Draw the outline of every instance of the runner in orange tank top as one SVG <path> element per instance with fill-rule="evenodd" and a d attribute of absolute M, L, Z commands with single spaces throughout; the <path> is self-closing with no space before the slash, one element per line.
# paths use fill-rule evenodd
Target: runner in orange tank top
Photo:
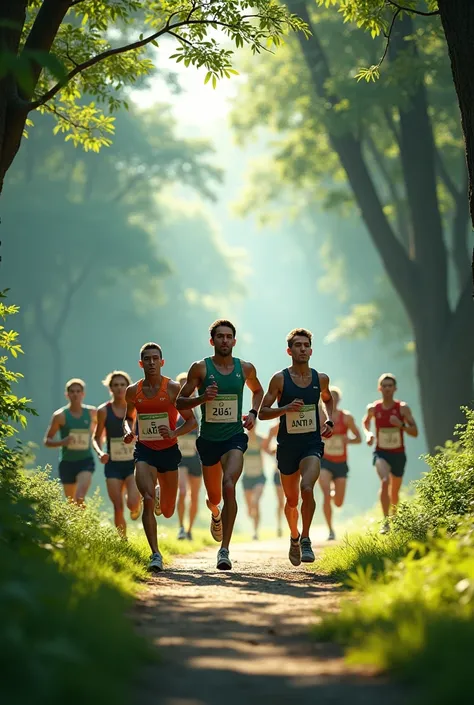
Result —
<path fill-rule="evenodd" d="M 385 373 L 378 379 L 378 388 L 383 398 L 368 405 L 366 414 L 363 420 L 367 443 L 370 447 L 376 442 L 373 458 L 373 463 L 381 480 L 380 499 L 385 520 L 380 533 L 385 534 L 390 530 L 389 520 L 390 510 L 395 514 L 399 499 L 399 493 L 403 478 L 406 462 L 404 443 L 404 433 L 417 438 L 418 432 L 417 426 L 410 409 L 406 403 L 393 399 L 397 388 L 395 376 L 390 373 Z M 376 436 L 371 431 L 371 420 L 375 420 Z"/>
<path fill-rule="evenodd" d="M 152 553 L 149 569 L 153 571 L 161 571 L 163 567 L 162 557 L 158 549 L 157 528 L 155 513 L 170 518 L 174 512 L 178 486 L 178 468 L 181 458 L 177 437 L 184 435 L 197 427 L 197 422 L 192 411 L 182 410 L 181 415 L 185 422 L 177 429 L 178 412 L 175 404 L 180 388 L 178 383 L 162 375 L 161 370 L 164 364 L 161 347 L 155 343 L 147 343 L 141 347 L 139 364 L 144 372 L 144 379 L 128 387 L 126 393 L 127 409 L 123 426 L 125 443 L 132 443 L 135 439 L 134 429 L 137 422 L 138 436 L 134 452 L 136 484 L 143 499 L 143 525 Z"/>
<path fill-rule="evenodd" d="M 361 434 L 355 423 L 353 416 L 348 412 L 337 408 L 342 398 L 341 391 L 336 387 L 330 388 L 333 399 L 333 417 L 334 424 L 332 437 L 324 439 L 324 454 L 321 460 L 321 472 L 319 481 L 324 497 L 323 510 L 329 530 L 328 541 L 336 538 L 332 523 L 332 511 L 331 498 L 336 507 L 342 507 L 344 500 L 346 488 L 347 476 L 349 471 L 347 463 L 347 445 L 352 444 L 361 444 Z"/>

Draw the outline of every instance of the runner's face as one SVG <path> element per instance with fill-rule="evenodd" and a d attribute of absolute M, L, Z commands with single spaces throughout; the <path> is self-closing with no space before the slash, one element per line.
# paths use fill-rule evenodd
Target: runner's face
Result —
<path fill-rule="evenodd" d="M 217 353 L 223 356 L 227 356 L 231 354 L 232 350 L 236 343 L 236 341 L 232 329 L 226 326 L 220 326 L 216 329 L 213 340 L 211 338 L 211 345 L 213 345 Z"/>
<path fill-rule="evenodd" d="M 127 380 L 122 376 L 117 376 L 113 378 L 113 379 L 110 385 L 110 389 L 115 401 L 122 400 L 125 398 L 126 391 L 128 384 Z"/>
<path fill-rule="evenodd" d="M 393 399 L 396 388 L 395 384 L 394 384 L 393 380 L 387 379 L 382 381 L 380 386 L 380 390 L 384 399 L 389 400 Z"/>
<path fill-rule="evenodd" d="M 143 352 L 142 358 L 140 362 L 140 366 L 144 369 L 145 376 L 153 376 L 159 374 L 160 370 L 164 363 L 164 360 L 162 360 L 159 350 L 155 349 L 148 349 Z"/>
<path fill-rule="evenodd" d="M 311 344 L 308 338 L 304 336 L 295 336 L 292 346 L 287 349 L 288 354 L 292 357 L 293 363 L 301 364 L 302 363 L 308 362 L 312 354 Z"/>
<path fill-rule="evenodd" d="M 70 402 L 71 403 L 82 403 L 85 396 L 85 392 L 79 384 L 73 384 L 68 388 L 66 395 Z"/>

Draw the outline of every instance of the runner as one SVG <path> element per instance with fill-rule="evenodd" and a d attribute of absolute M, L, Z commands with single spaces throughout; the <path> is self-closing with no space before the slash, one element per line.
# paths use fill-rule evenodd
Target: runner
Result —
<path fill-rule="evenodd" d="M 403 478 L 406 462 L 404 443 L 404 433 L 417 438 L 418 430 L 410 409 L 404 402 L 393 399 L 397 388 L 395 375 L 389 373 L 383 373 L 378 380 L 378 388 L 383 398 L 368 405 L 366 414 L 363 420 L 367 444 L 372 447 L 374 440 L 374 435 L 371 431 L 371 422 L 375 418 L 376 440 L 376 445 L 373 457 L 373 462 L 381 482 L 380 499 L 384 516 L 384 523 L 379 533 L 386 534 L 390 529 L 389 521 L 390 507 L 395 515 L 399 499 L 399 493 Z"/>
<path fill-rule="evenodd" d="M 122 371 L 115 370 L 107 375 L 103 383 L 109 390 L 112 396 L 112 400 L 99 406 L 97 413 L 97 423 L 92 443 L 100 461 L 104 466 L 108 494 L 114 508 L 114 519 L 115 525 L 122 536 L 126 537 L 126 523 L 124 515 L 124 494 L 127 494 L 127 505 L 130 511 L 131 520 L 138 520 L 141 510 L 141 499 L 136 484 L 134 474 L 134 444 L 124 444 L 123 439 L 123 421 L 127 407 L 125 396 L 127 387 L 132 384 L 128 374 Z M 103 450 L 104 435 L 106 443 L 106 451 Z"/>
<path fill-rule="evenodd" d="M 135 423 L 138 415 L 138 437 L 134 452 L 136 484 L 143 499 L 143 525 L 148 542 L 152 551 L 149 570 L 154 571 L 163 571 L 163 560 L 158 548 L 157 527 L 155 513 L 168 518 L 172 516 L 175 508 L 178 483 L 178 466 L 181 460 L 177 439 L 196 428 L 197 423 L 192 412 L 183 411 L 182 416 L 185 422 L 181 427 L 177 428 L 178 413 L 175 403 L 180 388 L 178 383 L 162 375 L 161 371 L 164 364 L 161 347 L 155 343 L 151 342 L 141 346 L 139 366 L 144 370 L 144 379 L 128 387 L 126 393 L 127 409 L 123 425 L 125 443 L 133 443 Z"/>
<path fill-rule="evenodd" d="M 179 526 L 178 539 L 181 540 L 185 539 L 192 540 L 192 528 L 197 514 L 199 494 L 202 482 L 202 469 L 201 462 L 196 447 L 197 431 L 193 431 L 180 440 L 180 449 L 182 456 L 182 462 L 178 470 L 178 495 L 177 510 L 179 521 Z M 186 505 L 186 499 L 189 493 L 189 520 L 187 532 L 184 527 L 184 521 Z M 181 373 L 176 379 L 181 388 L 184 384 L 187 377 L 187 373 Z"/>
<path fill-rule="evenodd" d="M 282 520 L 284 513 L 285 498 L 281 482 L 280 474 L 275 462 L 275 469 L 273 475 L 273 483 L 275 488 L 277 500 L 277 536 L 282 537 Z M 266 453 L 274 460 L 276 459 L 276 440 L 280 423 L 278 423 L 271 427 L 267 437 L 262 440 L 262 451 Z"/>
<path fill-rule="evenodd" d="M 259 412 L 259 418 L 263 420 L 280 419 L 277 441 L 277 458 L 283 489 L 286 497 L 285 512 L 291 534 L 290 539 L 289 560 L 296 567 L 302 562 L 315 562 L 309 533 L 315 509 L 314 488 L 320 473 L 320 461 L 325 447 L 320 437 L 330 437 L 333 425 L 332 416 L 333 401 L 330 393 L 328 376 L 308 367 L 311 354 L 312 333 L 304 328 L 291 330 L 287 337 L 287 351 L 292 359 L 292 365 L 273 376 Z M 324 405 L 327 417 L 321 428 L 318 408 L 320 397 Z M 302 503 L 302 532 L 298 532 L 298 503 L 301 488 Z M 278 408 L 271 407 L 278 399 Z"/>
<path fill-rule="evenodd" d="M 323 510 L 329 530 L 328 541 L 336 538 L 332 523 L 332 512 L 331 497 L 336 507 L 342 507 L 344 500 L 346 488 L 347 476 L 349 471 L 347 463 L 347 444 L 361 444 L 361 434 L 355 423 L 353 416 L 349 412 L 337 409 L 342 397 L 340 390 L 336 387 L 330 387 L 333 400 L 333 417 L 334 424 L 333 435 L 325 440 L 324 455 L 321 461 L 320 485 L 324 496 Z M 352 435 L 348 435 L 349 430 Z"/>
<path fill-rule="evenodd" d="M 232 565 L 229 555 L 229 546 L 237 512 L 235 486 L 242 472 L 244 455 L 248 444 L 248 438 L 243 428 L 250 430 L 254 425 L 263 395 L 263 391 L 252 364 L 233 357 L 233 349 L 236 343 L 236 329 L 230 321 L 221 319 L 214 322 L 210 329 L 210 343 L 214 348 L 214 355 L 193 364 L 188 372 L 187 381 L 182 389 L 177 402 L 178 409 L 191 409 L 202 404 L 200 435 L 197 440 L 197 448 L 202 462 L 204 483 L 207 491 L 207 505 L 211 512 L 211 533 L 214 539 L 222 544 L 217 556 L 217 569 L 230 570 Z M 245 383 L 252 392 L 252 408 L 242 422 L 242 408 L 243 388 Z M 199 396 L 192 398 L 195 388 L 199 388 Z M 219 507 L 223 494 L 224 500 L 222 514 Z"/>
<path fill-rule="evenodd" d="M 65 396 L 70 401 L 68 405 L 55 411 L 44 438 L 44 445 L 49 448 L 61 448 L 59 468 L 59 475 L 66 498 L 82 506 L 92 479 L 92 474 L 95 469 L 91 443 L 91 431 L 96 422 L 96 407 L 83 404 L 86 386 L 84 381 L 75 377 L 66 383 Z M 52 440 L 59 431 L 61 440 Z"/>
<path fill-rule="evenodd" d="M 243 487 L 249 515 L 253 522 L 254 530 L 253 539 L 258 541 L 258 534 L 260 523 L 260 503 L 264 488 L 266 479 L 263 469 L 262 446 L 262 440 L 256 433 L 255 425 L 248 433 L 248 448 L 245 456 L 243 468 Z"/>

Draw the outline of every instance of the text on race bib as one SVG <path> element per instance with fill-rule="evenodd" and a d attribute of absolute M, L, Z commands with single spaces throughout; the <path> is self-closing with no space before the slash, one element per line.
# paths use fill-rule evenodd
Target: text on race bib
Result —
<path fill-rule="evenodd" d="M 110 438 L 110 460 L 113 462 L 128 462 L 133 460 L 134 456 L 135 443 L 125 444 L 121 438 Z"/>
<path fill-rule="evenodd" d="M 238 399 L 237 395 L 217 395 L 214 400 L 206 402 L 206 422 L 211 423 L 235 423 L 238 419 Z"/>
<path fill-rule="evenodd" d="M 383 450 L 391 450 L 400 448 L 402 445 L 402 437 L 400 429 L 396 428 L 380 428 L 378 431 L 378 447 Z"/>
<path fill-rule="evenodd" d="M 70 441 L 67 447 L 69 451 L 70 450 L 79 451 L 83 451 L 89 449 L 90 445 L 90 431 L 87 429 L 71 429 L 69 433 Z"/>
<path fill-rule="evenodd" d="M 139 439 L 142 441 L 150 441 L 163 440 L 163 436 L 160 434 L 159 427 L 163 425 L 169 427 L 170 429 L 168 413 L 164 412 L 163 413 L 147 414 L 138 414 L 138 421 Z"/>
<path fill-rule="evenodd" d="M 194 457 L 197 453 L 195 441 L 196 441 L 195 435 L 189 434 L 178 437 L 178 442 L 180 451 L 183 457 Z"/>
<path fill-rule="evenodd" d="M 344 456 L 345 452 L 345 436 L 338 434 L 324 439 L 324 454 L 334 456 Z"/>
<path fill-rule="evenodd" d="M 314 405 L 305 405 L 297 412 L 288 412 L 286 415 L 286 422 L 287 432 L 290 434 L 297 434 L 315 432 L 317 428 L 316 423 L 316 406 Z"/>

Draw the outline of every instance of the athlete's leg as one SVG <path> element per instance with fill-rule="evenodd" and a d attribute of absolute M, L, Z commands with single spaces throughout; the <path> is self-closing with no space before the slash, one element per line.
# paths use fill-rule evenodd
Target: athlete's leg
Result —
<path fill-rule="evenodd" d="M 165 472 L 158 472 L 158 480 L 160 487 L 160 504 L 163 516 L 166 518 L 170 518 L 175 511 L 178 487 L 178 469 Z"/>
<path fill-rule="evenodd" d="M 309 533 L 316 506 L 314 495 L 314 487 L 320 475 L 320 459 L 316 456 L 309 456 L 302 459 L 300 464 L 301 482 L 301 489 L 302 505 L 301 510 L 303 527 L 301 537 L 305 538 L 309 537 Z"/>
<path fill-rule="evenodd" d="M 253 494 L 254 512 L 254 517 L 255 536 L 257 536 L 260 524 L 260 503 L 263 493 L 264 487 L 264 483 L 258 483 L 254 488 Z"/>
<path fill-rule="evenodd" d="M 389 488 L 390 482 L 390 467 L 386 461 L 382 458 L 377 457 L 375 461 L 375 467 L 381 481 L 381 486 L 379 496 L 384 516 L 388 518 L 390 506 Z"/>
<path fill-rule="evenodd" d="M 203 466 L 203 477 L 204 483 L 207 493 L 207 499 L 206 504 L 215 517 L 219 516 L 220 511 L 218 506 L 222 500 L 222 480 L 223 470 L 220 462 L 212 466 Z"/>
<path fill-rule="evenodd" d="M 281 474 L 282 489 L 286 498 L 286 502 L 284 507 L 284 511 L 290 530 L 291 538 L 296 539 L 299 537 L 298 524 L 298 506 L 299 494 L 300 472 L 296 471 L 290 475 Z"/>
<path fill-rule="evenodd" d="M 131 513 L 137 512 L 140 507 L 141 499 L 140 494 L 137 487 L 135 478 L 134 474 L 130 474 L 125 478 L 124 482 L 126 490 L 127 496 L 127 506 Z"/>
<path fill-rule="evenodd" d="M 158 553 L 157 525 L 154 511 L 155 501 L 155 488 L 157 481 L 157 469 L 144 461 L 137 461 L 135 465 L 135 474 L 138 490 L 143 498 L 143 511 L 142 520 L 145 533 L 152 553 Z"/>
<path fill-rule="evenodd" d="M 277 529 L 278 535 L 281 535 L 282 529 L 282 516 L 284 512 L 285 497 L 283 489 L 281 484 L 276 485 L 277 505 Z"/>
<path fill-rule="evenodd" d="M 188 535 L 191 531 L 198 511 L 198 502 L 200 489 L 202 484 L 202 480 L 201 476 L 197 476 L 188 474 L 188 481 L 190 489 L 189 523 Z"/>
<path fill-rule="evenodd" d="M 63 484 L 63 489 L 66 499 L 67 499 L 74 502 L 75 500 L 76 487 L 76 483 L 66 483 L 68 484 Z"/>
<path fill-rule="evenodd" d="M 344 501 L 346 489 L 347 480 L 344 476 L 339 478 L 335 478 L 334 481 L 335 494 L 333 498 L 334 503 L 336 507 L 342 507 Z"/>
<path fill-rule="evenodd" d="M 124 516 L 123 490 L 124 486 L 123 480 L 115 478 L 107 478 L 106 481 L 107 491 L 114 508 L 114 522 L 119 532 L 122 536 L 126 536 L 126 524 Z"/>
<path fill-rule="evenodd" d="M 229 548 L 229 546 L 238 509 L 235 490 L 236 484 L 243 470 L 243 460 L 244 456 L 241 450 L 233 448 L 222 456 L 221 461 L 223 473 L 222 482 L 223 504 L 222 514 L 223 536 L 221 548 Z"/>
<path fill-rule="evenodd" d="M 253 489 L 245 489 L 244 492 L 244 496 L 246 501 L 248 513 L 250 518 L 253 520 L 253 514 L 254 510 L 253 501 Z"/>
<path fill-rule="evenodd" d="M 393 515 L 396 514 L 398 502 L 399 502 L 399 494 L 403 479 L 403 477 L 399 477 L 392 474 L 390 476 L 390 500 L 392 512 Z"/>
<path fill-rule="evenodd" d="M 77 474 L 77 482 L 75 494 L 75 501 L 79 506 L 83 505 L 85 497 L 89 488 L 91 484 L 92 476 L 92 472 L 88 471 L 82 471 Z"/>
<path fill-rule="evenodd" d="M 330 532 L 333 530 L 332 523 L 332 515 L 331 492 L 332 473 L 325 468 L 321 468 L 321 471 L 319 481 L 321 489 L 323 493 L 323 512 Z"/>
<path fill-rule="evenodd" d="M 188 471 L 186 467 L 178 467 L 178 496 L 177 509 L 179 524 L 180 528 L 184 528 L 185 505 L 186 497 L 188 490 Z"/>

